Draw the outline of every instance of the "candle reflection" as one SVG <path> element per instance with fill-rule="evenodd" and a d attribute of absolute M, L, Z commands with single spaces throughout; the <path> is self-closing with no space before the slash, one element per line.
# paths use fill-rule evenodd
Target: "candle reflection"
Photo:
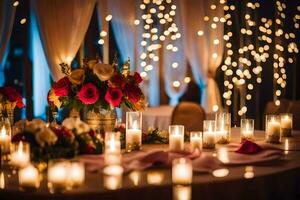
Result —
<path fill-rule="evenodd" d="M 229 163 L 228 151 L 227 148 L 223 147 L 221 147 L 218 151 L 217 156 L 218 154 L 218 158 L 221 162 L 225 163 Z"/>
<path fill-rule="evenodd" d="M 4 174 L 2 171 L 0 174 L 0 189 L 5 189 L 5 179 Z"/>
<path fill-rule="evenodd" d="M 122 176 L 118 175 L 104 175 L 104 180 L 103 178 L 104 184 L 104 188 L 110 190 L 114 190 L 118 189 L 122 187 Z"/>
<path fill-rule="evenodd" d="M 212 174 L 214 175 L 212 176 L 218 177 L 218 178 L 227 176 L 229 174 L 229 170 L 225 168 L 220 169 L 214 170 Z"/>
<path fill-rule="evenodd" d="M 141 175 L 139 171 L 132 171 L 129 175 L 129 177 L 133 184 L 136 186 L 138 185 L 141 177 Z"/>
<path fill-rule="evenodd" d="M 188 200 L 192 199 L 191 196 L 191 190 L 192 192 L 191 186 L 187 186 L 177 185 L 175 186 L 173 186 L 173 199 L 176 200 Z"/>
<path fill-rule="evenodd" d="M 289 151 L 289 139 L 285 139 L 284 146 L 284 153 L 287 155 Z"/>
<path fill-rule="evenodd" d="M 148 184 L 156 185 L 160 185 L 162 182 L 164 178 L 164 174 L 160 172 L 149 172 L 147 175 L 147 180 Z"/>
<path fill-rule="evenodd" d="M 245 169 L 244 178 L 246 179 L 250 179 L 254 177 L 254 170 L 253 166 L 246 166 Z"/>

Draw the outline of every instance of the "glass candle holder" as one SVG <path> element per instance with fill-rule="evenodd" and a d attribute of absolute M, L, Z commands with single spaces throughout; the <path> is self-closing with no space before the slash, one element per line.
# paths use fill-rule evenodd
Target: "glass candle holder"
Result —
<path fill-rule="evenodd" d="M 73 160 L 75 161 L 71 161 L 69 171 L 68 169 L 69 175 L 69 185 L 72 187 L 78 187 L 84 183 L 85 179 L 85 170 L 84 163 L 77 161 Z"/>
<path fill-rule="evenodd" d="M 280 117 L 276 115 L 267 115 L 266 118 L 266 141 L 270 143 L 280 143 L 281 139 L 280 128 L 281 130 L 280 121 Z"/>
<path fill-rule="evenodd" d="M 254 119 L 241 119 L 241 141 L 248 140 L 254 140 Z"/>
<path fill-rule="evenodd" d="M 220 144 L 228 144 L 230 141 L 231 123 L 231 114 L 229 113 L 225 113 L 226 112 L 222 113 L 216 113 L 215 117 L 216 125 L 216 142 Z"/>
<path fill-rule="evenodd" d="M 56 160 L 51 160 L 48 164 L 48 170 L 47 174 L 48 180 L 48 186 L 50 193 L 59 193 L 63 192 L 68 188 L 69 184 L 69 174 L 68 172 L 70 168 L 70 162 L 66 160 L 60 159 Z"/>
<path fill-rule="evenodd" d="M 215 147 L 216 141 L 215 128 L 216 124 L 214 120 L 204 120 L 203 123 L 203 148 L 208 149 L 214 149 Z"/>
<path fill-rule="evenodd" d="M 293 115 L 290 113 L 282 113 L 284 114 L 280 114 L 281 131 L 281 136 L 284 137 L 290 137 L 292 136 L 293 122 Z"/>
<path fill-rule="evenodd" d="M 127 112 L 126 115 L 126 149 L 128 152 L 141 149 L 142 141 L 142 113 L 140 112 Z"/>
<path fill-rule="evenodd" d="M 187 185 L 192 183 L 193 171 L 191 160 L 183 158 L 177 158 L 179 159 L 174 159 L 172 163 L 172 180 L 173 184 Z"/>
<path fill-rule="evenodd" d="M 184 126 L 182 125 L 170 125 L 169 128 L 169 149 L 175 151 L 179 151 L 184 150 Z"/>
<path fill-rule="evenodd" d="M 120 132 L 106 132 L 105 135 L 105 146 L 104 159 L 104 163 L 106 166 L 109 165 L 117 165 L 121 164 L 121 147 L 120 136 Z"/>
<path fill-rule="evenodd" d="M 9 120 L 6 117 L 4 120 L 0 122 L 0 141 L 1 153 L 2 155 L 9 154 L 10 150 L 11 138 L 11 128 Z"/>
<path fill-rule="evenodd" d="M 36 168 L 32 165 L 27 165 L 26 167 L 21 169 L 18 171 L 19 185 L 22 189 L 26 190 L 30 190 L 38 188 L 40 185 L 40 177 L 38 169 Z"/>
<path fill-rule="evenodd" d="M 190 145 L 191 151 L 195 151 L 196 149 L 201 150 L 202 150 L 202 132 L 198 131 L 192 131 L 190 134 Z"/>
<path fill-rule="evenodd" d="M 12 143 L 11 146 L 11 159 L 10 163 L 13 167 L 20 168 L 24 167 L 30 163 L 30 147 L 29 143 L 23 142 L 21 141 L 17 143 Z"/>

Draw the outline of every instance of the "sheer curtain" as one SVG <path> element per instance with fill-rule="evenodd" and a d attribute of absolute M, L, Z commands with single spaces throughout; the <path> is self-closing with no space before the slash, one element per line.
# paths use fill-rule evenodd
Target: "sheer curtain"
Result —
<path fill-rule="evenodd" d="M 10 0 L 1 0 L 0 3 L 0 86 L 4 85 L 5 80 L 4 73 L 4 66 L 6 54 L 7 49 L 12 31 L 14 21 L 15 17 L 15 8 L 12 4 L 14 3 Z"/>
<path fill-rule="evenodd" d="M 186 76 L 187 68 L 186 58 L 184 54 L 185 53 L 183 43 L 182 36 L 176 40 L 166 39 L 164 45 L 163 53 L 164 65 L 163 64 L 164 70 L 165 88 L 166 92 L 170 99 L 169 104 L 174 105 L 178 104 L 180 98 L 184 93 L 188 85 L 183 81 Z M 180 0 L 176 0 L 174 5 L 177 5 L 176 14 L 174 18 L 174 21 L 178 27 L 179 31 L 177 32 L 182 33 L 183 25 L 182 23 L 181 12 L 178 6 Z M 178 48 L 178 51 L 174 52 L 166 48 L 168 44 L 171 44 Z M 172 66 L 173 63 L 177 63 L 179 67 L 173 68 Z M 174 86 L 179 83 L 179 88 Z"/>
<path fill-rule="evenodd" d="M 90 0 L 86 1 L 80 0 L 70 0 L 66 1 L 56 0 L 33 0 L 33 6 L 36 15 L 42 42 L 52 76 L 55 81 L 63 77 L 64 75 L 61 71 L 59 64 L 64 62 L 65 63 L 70 64 L 74 58 L 83 40 L 89 25 L 95 4 L 95 0 Z"/>
<path fill-rule="evenodd" d="M 218 68 L 222 61 L 223 49 L 223 33 L 224 27 L 223 23 L 218 20 L 218 22 L 213 22 L 214 17 L 218 17 L 219 20 L 224 15 L 222 5 L 221 7 L 218 0 L 206 1 L 208 0 L 184 0 L 180 2 L 182 14 L 183 25 L 183 37 L 185 46 L 186 56 L 190 63 L 195 81 L 202 88 L 202 96 L 201 103 L 207 112 L 211 112 L 214 105 L 221 107 L 221 102 L 219 90 L 215 78 L 216 69 Z M 204 21 L 204 17 L 209 20 L 208 21 Z M 215 28 L 212 24 L 213 23 L 217 26 Z M 211 5 L 215 5 L 213 10 Z M 196 34 L 200 31 L 200 36 Z M 203 31 L 203 35 L 201 37 L 201 31 Z"/>

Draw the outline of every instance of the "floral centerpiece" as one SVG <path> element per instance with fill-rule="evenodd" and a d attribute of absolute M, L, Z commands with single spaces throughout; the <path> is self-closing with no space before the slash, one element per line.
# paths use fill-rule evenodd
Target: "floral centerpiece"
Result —
<path fill-rule="evenodd" d="M 0 87 L 0 117 L 3 113 L 4 114 L 9 118 L 11 124 L 13 124 L 14 120 L 13 114 L 14 112 L 15 107 L 22 108 L 24 107 L 23 99 L 20 93 L 12 87 L 6 86 L 8 87 Z"/>
<path fill-rule="evenodd" d="M 72 109 L 80 110 L 85 107 L 86 107 L 88 111 L 92 111 L 95 113 L 99 113 L 102 111 L 110 111 L 117 107 L 125 107 L 131 110 L 139 110 L 143 108 L 145 99 L 141 89 L 140 89 L 139 85 L 143 80 L 138 72 L 130 73 L 129 70 L 129 61 L 126 62 L 123 67 L 119 67 L 116 61 L 112 65 L 100 63 L 99 62 L 95 64 L 85 63 L 82 68 L 71 71 L 67 65 L 63 64 L 62 69 L 66 76 L 54 83 L 48 94 L 48 102 L 52 110 L 66 107 Z M 87 123 L 91 125 L 91 121 L 87 120 Z M 114 123 L 111 128 L 113 130 Z"/>
<path fill-rule="evenodd" d="M 84 154 L 98 154 L 102 153 L 102 147 L 103 141 L 100 136 L 98 138 L 96 134 L 88 125 L 77 118 L 67 118 L 62 124 L 62 126 L 50 126 L 43 121 L 38 119 L 31 120 L 33 121 L 22 120 L 16 123 L 14 127 L 14 132 L 16 132 L 12 139 L 12 142 L 17 142 L 22 141 L 30 143 L 31 152 L 31 156 L 32 160 L 37 161 L 46 161 L 57 158 L 72 158 L 77 155 Z"/>

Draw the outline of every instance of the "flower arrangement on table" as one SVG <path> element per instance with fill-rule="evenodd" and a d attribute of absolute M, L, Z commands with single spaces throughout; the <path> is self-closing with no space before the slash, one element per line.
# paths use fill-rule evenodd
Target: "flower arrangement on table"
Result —
<path fill-rule="evenodd" d="M 74 109 L 81 110 L 84 106 L 89 110 L 97 110 L 101 109 L 110 110 L 116 107 L 126 107 L 131 110 L 139 110 L 143 108 L 145 103 L 145 99 L 141 89 L 140 89 L 139 84 L 143 81 L 139 73 L 135 71 L 132 75 L 129 71 L 129 61 L 126 62 L 123 67 L 118 67 L 116 60 L 112 65 L 99 63 L 89 64 L 91 63 L 85 63 L 82 68 L 71 71 L 69 66 L 62 64 L 62 71 L 66 76 L 54 83 L 48 94 L 48 102 L 52 110 L 67 107 L 71 109 L 76 108 Z"/>
<path fill-rule="evenodd" d="M 61 158 L 72 158 L 80 154 L 98 154 L 102 153 L 103 142 L 102 138 L 97 136 L 96 134 L 88 125 L 77 118 L 68 118 L 63 121 L 62 126 L 50 126 L 43 121 L 38 119 L 35 119 L 31 121 L 23 120 L 20 121 L 15 124 L 14 129 L 16 133 L 12 138 L 12 142 L 17 142 L 22 141 L 30 143 L 31 153 L 31 157 L 33 161 L 47 161 L 52 159 Z"/>
<path fill-rule="evenodd" d="M 22 108 L 24 107 L 23 99 L 20 93 L 15 89 L 12 87 L 8 86 L 6 87 L 0 87 L 0 117 L 1 115 L 1 114 L 5 114 L 9 119 L 12 124 L 13 122 L 13 114 L 15 107 Z"/>

